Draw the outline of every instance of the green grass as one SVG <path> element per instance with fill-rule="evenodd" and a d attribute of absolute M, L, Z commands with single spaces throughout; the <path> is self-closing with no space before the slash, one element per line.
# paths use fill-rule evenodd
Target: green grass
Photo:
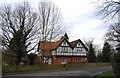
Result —
<path fill-rule="evenodd" d="M 96 67 L 100 67 L 109 66 L 112 64 L 108 63 L 83 63 L 79 64 L 67 64 L 64 69 L 63 65 L 24 65 L 16 67 L 17 66 L 11 66 L 7 65 L 9 66 L 4 66 L 2 67 L 3 73 L 28 73 L 33 72 L 31 73 L 38 72 L 42 72 L 57 71 L 72 70 L 79 70 L 81 68 L 89 68 L 93 67 L 91 68 Z"/>
<path fill-rule="evenodd" d="M 85 63 L 85 65 L 83 66 L 88 67 L 99 67 L 110 66 L 112 64 L 109 62 L 107 63 Z"/>
<path fill-rule="evenodd" d="M 3 66 L 3 73 L 23 73 L 36 72 L 42 72 L 53 71 L 64 70 L 62 65 L 42 65 L 44 66 L 36 65 L 23 65 L 21 66 L 16 66 L 18 67 L 14 66 Z"/>
<path fill-rule="evenodd" d="M 80 64 L 68 64 L 66 67 L 66 68 L 71 70 L 71 69 L 75 70 L 73 69 L 77 70 L 78 69 L 79 71 L 79 68 L 92 68 L 90 67 L 94 68 L 99 67 L 111 66 L 111 63 L 84 63 Z"/>
<path fill-rule="evenodd" d="M 108 72 L 104 72 L 95 76 L 95 78 L 116 78 L 114 73 L 112 72 L 114 71 L 106 71 Z"/>

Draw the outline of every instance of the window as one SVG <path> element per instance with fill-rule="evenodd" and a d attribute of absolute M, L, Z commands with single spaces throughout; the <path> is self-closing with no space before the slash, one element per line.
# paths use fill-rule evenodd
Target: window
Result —
<path fill-rule="evenodd" d="M 82 48 L 80 48 L 80 52 L 82 52 Z"/>
<path fill-rule="evenodd" d="M 77 52 L 77 48 L 75 48 L 75 52 Z"/>
<path fill-rule="evenodd" d="M 61 45 L 64 46 L 68 46 L 66 41 L 63 41 Z"/>
<path fill-rule="evenodd" d="M 68 47 L 65 47 L 65 52 L 68 52 Z"/>
<path fill-rule="evenodd" d="M 76 58 L 76 62 L 80 62 L 80 58 Z"/>
<path fill-rule="evenodd" d="M 79 43 L 78 42 L 77 47 L 81 47 L 81 44 Z"/>
<path fill-rule="evenodd" d="M 67 64 L 67 59 L 65 58 L 61 58 L 61 64 Z"/>
<path fill-rule="evenodd" d="M 62 46 L 66 46 L 66 42 L 64 40 L 62 43 Z"/>
<path fill-rule="evenodd" d="M 65 47 L 63 47 L 63 51 L 65 52 Z"/>
<path fill-rule="evenodd" d="M 48 63 L 48 57 L 44 57 L 44 63 Z"/>
<path fill-rule="evenodd" d="M 63 45 L 66 46 L 66 42 L 64 40 Z"/>
<path fill-rule="evenodd" d="M 81 48 L 77 48 L 77 52 L 79 53 Z"/>
<path fill-rule="evenodd" d="M 59 52 L 61 52 L 61 47 L 58 47 L 57 50 Z"/>
<path fill-rule="evenodd" d="M 69 46 L 68 48 L 68 52 L 72 52 L 71 48 Z"/>
<path fill-rule="evenodd" d="M 80 47 L 80 44 L 78 42 L 77 47 Z"/>
<path fill-rule="evenodd" d="M 61 52 L 63 53 L 67 53 L 68 51 L 68 47 L 62 47 Z"/>

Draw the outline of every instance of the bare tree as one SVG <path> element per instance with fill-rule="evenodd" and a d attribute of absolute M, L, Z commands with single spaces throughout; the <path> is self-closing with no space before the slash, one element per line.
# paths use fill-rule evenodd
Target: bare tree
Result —
<path fill-rule="evenodd" d="M 110 26 L 107 33 L 106 32 L 106 36 L 107 40 L 112 41 L 119 43 L 120 43 L 120 23 L 115 23 L 114 25 L 110 25 Z"/>
<path fill-rule="evenodd" d="M 116 20 L 115 16 L 116 17 L 117 15 L 118 19 L 117 23 L 114 22 L 114 24 L 110 25 L 109 29 L 106 35 L 107 36 L 107 40 L 114 42 L 114 44 L 115 44 L 116 47 L 116 45 L 117 44 L 119 45 L 120 43 L 120 1 L 106 0 L 105 1 L 105 3 L 104 1 L 101 9 L 99 12 L 100 16 L 101 14 L 102 16 L 105 20 L 110 21 L 111 19 L 115 19 Z M 118 50 L 118 53 L 113 53 L 112 59 L 112 63 L 113 71 L 116 77 L 117 78 L 119 78 L 120 76 L 120 69 L 119 71 L 120 67 L 120 61 L 117 59 L 120 59 L 119 56 L 120 58 L 120 53 Z M 120 47 L 118 47 L 116 48 L 120 48 Z M 116 43 L 115 42 L 118 42 Z"/>
<path fill-rule="evenodd" d="M 60 11 L 54 3 L 48 0 L 41 0 L 43 1 L 39 2 L 39 19 L 40 33 L 40 38 L 41 36 L 40 40 L 44 40 L 51 41 L 52 39 L 52 41 L 56 40 L 61 37 L 61 34 L 62 36 L 64 32 L 63 25 L 63 19 Z"/>
<path fill-rule="evenodd" d="M 108 21 L 112 19 L 117 15 L 118 15 L 118 14 L 120 10 L 120 1 L 110 0 L 103 0 L 102 2 L 99 0 L 100 1 L 99 10 L 98 14 L 103 18 L 101 19 L 106 19 L 106 21 Z"/>
<path fill-rule="evenodd" d="M 98 13 L 100 17 L 101 15 L 102 19 L 105 19 L 105 21 L 109 21 L 115 24 L 112 24 L 110 25 L 107 33 L 106 34 L 106 39 L 110 41 L 117 42 L 119 43 L 120 41 L 120 31 L 119 33 L 120 29 L 120 23 L 119 25 L 120 20 L 119 20 L 120 19 L 119 15 L 120 16 L 119 12 L 120 14 L 120 1 L 114 0 L 103 0 L 100 5 L 102 6 L 99 6 L 99 12 Z M 113 22 L 112 18 L 113 19 L 117 20 L 116 18 L 117 17 L 119 21 L 115 21 Z M 111 19 L 112 21 L 110 21 Z"/>
<path fill-rule="evenodd" d="M 34 49 L 36 45 L 35 42 L 37 38 L 37 37 L 36 33 L 37 35 L 38 28 L 36 27 L 37 21 L 37 13 L 33 11 L 33 10 L 30 6 L 29 2 L 24 2 L 24 3 L 15 7 L 15 9 L 11 8 L 11 6 L 10 5 L 6 5 L 2 7 L 1 6 L 0 17 L 0 25 L 2 28 L 3 33 L 2 37 L 3 37 L 2 43 L 3 41 L 3 46 L 8 50 L 11 52 L 12 52 L 18 57 L 16 58 L 18 63 L 16 64 L 19 64 L 20 63 L 22 58 L 24 58 L 27 53 Z"/>
<path fill-rule="evenodd" d="M 38 11 L 39 19 L 39 23 L 40 31 L 39 29 L 40 35 L 39 33 L 40 37 L 40 41 L 54 41 L 58 40 L 62 35 L 63 37 L 64 31 L 64 24 L 60 9 L 51 1 L 49 0 L 42 0 L 39 2 Z M 42 61 L 43 60 L 42 62 L 43 64 L 43 61 L 48 61 L 47 59 L 45 60 L 44 57 L 44 53 L 46 52 L 41 51 L 39 52 L 37 53 L 40 53 L 41 57 Z M 38 52 L 39 50 L 39 48 L 40 42 L 38 46 Z M 44 49 L 44 45 L 43 43 L 43 47 Z M 42 69 L 44 67 L 43 65 Z"/>

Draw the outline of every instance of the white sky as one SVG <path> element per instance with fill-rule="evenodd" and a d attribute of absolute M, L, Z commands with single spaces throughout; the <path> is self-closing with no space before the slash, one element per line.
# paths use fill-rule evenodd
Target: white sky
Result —
<path fill-rule="evenodd" d="M 65 22 L 68 35 L 70 37 L 70 41 L 78 39 L 81 39 L 82 41 L 87 39 L 88 38 L 95 38 L 94 40 L 95 42 L 93 43 L 97 44 L 102 47 L 104 40 L 104 34 L 106 33 L 107 27 L 103 24 L 102 20 L 99 20 L 97 19 L 95 11 L 96 11 L 95 7 L 96 7 L 92 2 L 96 0 L 53 0 L 57 6 L 61 9 L 64 19 Z M 38 2 L 41 0 L 0 0 L 1 4 L 5 3 L 5 2 L 9 3 L 13 5 L 15 5 L 16 2 L 29 1 L 33 7 L 37 8 Z"/>

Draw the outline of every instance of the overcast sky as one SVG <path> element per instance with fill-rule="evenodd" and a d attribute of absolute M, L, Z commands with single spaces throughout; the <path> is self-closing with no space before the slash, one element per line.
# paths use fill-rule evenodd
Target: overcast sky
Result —
<path fill-rule="evenodd" d="M 81 39 L 82 41 L 87 39 L 88 38 L 95 38 L 94 40 L 95 42 L 93 43 L 97 44 L 102 47 L 104 40 L 104 34 L 105 34 L 107 30 L 107 26 L 104 25 L 102 20 L 97 19 L 96 14 L 96 10 L 95 6 L 96 7 L 92 2 L 96 0 L 53 0 L 57 6 L 61 9 L 63 17 L 64 17 L 64 20 L 66 25 L 66 29 L 69 37 L 70 37 L 70 41 L 76 40 L 77 39 Z M 1 4 L 8 3 L 14 5 L 17 3 L 18 3 L 26 0 L 1 0 Z M 37 8 L 38 2 L 41 0 L 27 0 L 25 1 L 29 1 L 32 7 Z"/>

